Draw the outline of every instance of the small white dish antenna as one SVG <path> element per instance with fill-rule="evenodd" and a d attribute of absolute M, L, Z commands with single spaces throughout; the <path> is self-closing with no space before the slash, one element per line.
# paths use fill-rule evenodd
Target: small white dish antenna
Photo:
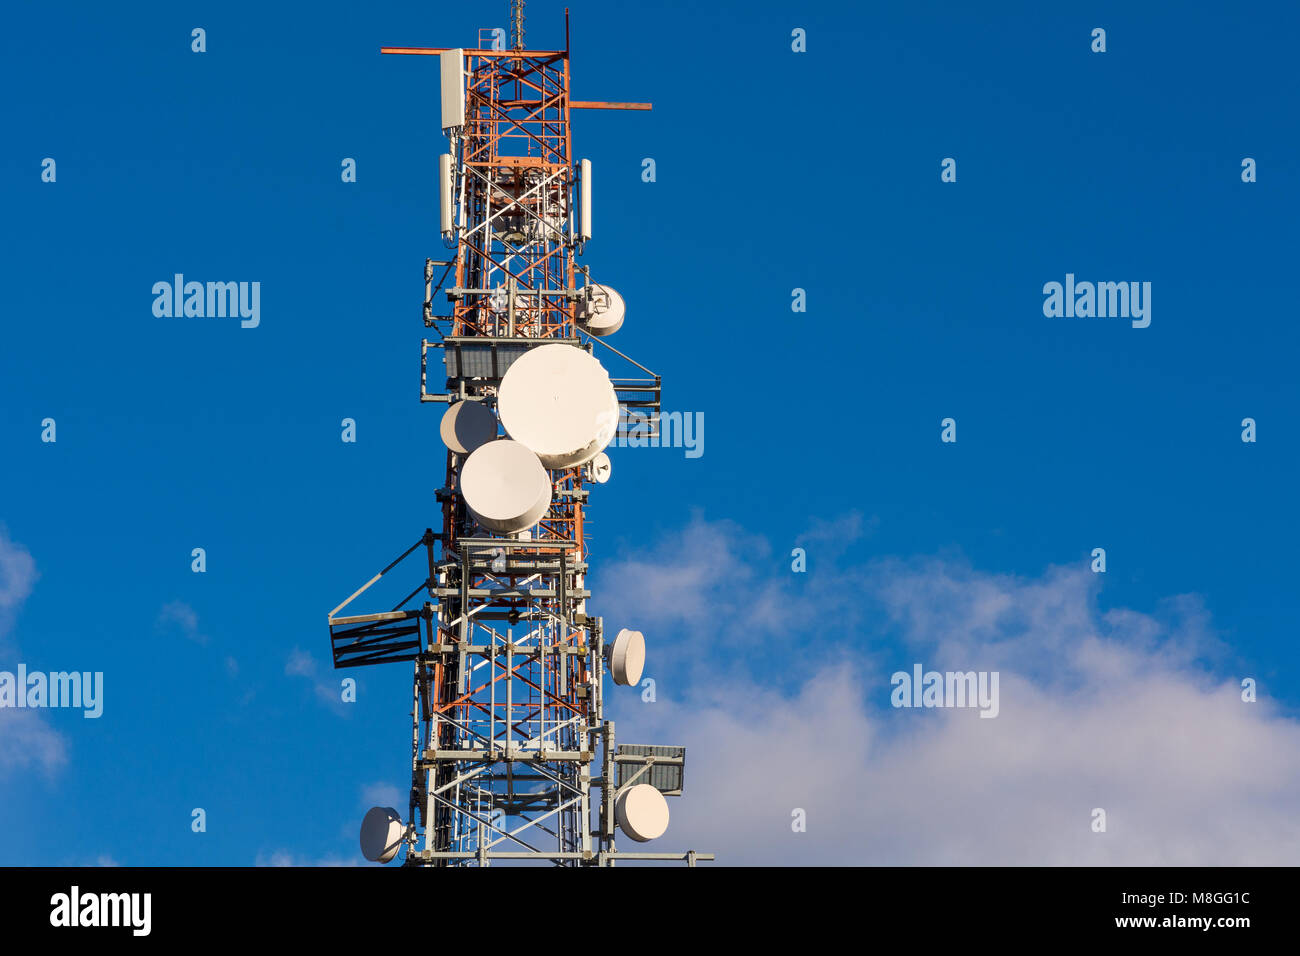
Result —
<path fill-rule="evenodd" d="M 609 336 L 620 329 L 624 321 L 626 312 L 624 300 L 618 292 L 609 286 L 593 284 L 590 288 L 590 298 L 579 300 L 577 319 L 580 326 L 591 335 L 599 337 Z"/>
<path fill-rule="evenodd" d="M 612 472 L 612 464 L 610 459 L 606 453 L 602 452 L 595 456 L 589 464 L 588 469 L 591 479 L 597 483 L 604 484 L 610 479 Z"/>
<path fill-rule="evenodd" d="M 470 454 L 484 444 L 495 439 L 497 435 L 497 420 L 495 415 L 485 403 L 473 401 L 461 401 L 451 405 L 443 415 L 440 426 L 442 441 L 450 450 L 460 455 Z"/>
<path fill-rule="evenodd" d="M 610 669 L 616 684 L 627 686 L 636 685 L 639 681 L 643 671 L 645 659 L 645 642 L 642 632 L 622 628 L 618 633 L 609 652 Z"/>
<path fill-rule="evenodd" d="M 588 462 L 606 447 L 613 438 L 619 419 L 619 402 L 608 374 L 598 361 L 582 349 L 566 344 L 556 343 L 533 348 L 514 362 L 503 377 L 498 394 L 498 411 L 502 424 L 510 438 L 532 450 L 548 470 L 571 468 Z"/>
<path fill-rule="evenodd" d="M 509 440 L 496 440 L 482 445 L 468 457 L 460 472 L 460 491 L 465 504 L 474 517 L 484 528 L 502 534 L 512 534 L 531 528 L 549 508 L 552 498 L 552 486 L 550 478 L 535 454 L 522 444 Z"/>
<path fill-rule="evenodd" d="M 364 857 L 371 862 L 387 863 L 394 859 L 400 849 L 405 828 L 397 811 L 392 808 L 373 807 L 369 810 L 363 819 L 360 832 L 360 845 Z"/>
<path fill-rule="evenodd" d="M 650 784 L 636 784 L 621 792 L 614 803 L 617 822 L 621 830 L 634 841 L 645 842 L 658 838 L 665 833 L 669 823 L 669 808 L 666 799 L 660 791 Z"/>

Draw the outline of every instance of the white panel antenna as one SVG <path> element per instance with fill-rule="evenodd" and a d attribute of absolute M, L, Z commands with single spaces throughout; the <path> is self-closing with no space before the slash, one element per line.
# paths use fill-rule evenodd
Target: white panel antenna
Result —
<path fill-rule="evenodd" d="M 440 214 L 441 233 L 445 236 L 450 236 L 453 231 L 453 216 L 454 212 L 453 191 L 453 157 L 449 154 L 442 154 L 439 158 Z"/>
<path fill-rule="evenodd" d="M 441 79 L 441 113 L 443 130 L 463 128 L 465 124 L 465 92 L 464 49 L 458 48 L 445 51 L 440 54 Z"/>
<path fill-rule="evenodd" d="M 580 239 L 587 240 L 592 237 L 592 195 L 591 177 L 592 165 L 589 160 L 583 159 L 580 163 L 580 199 L 579 206 L 580 212 L 578 234 Z"/>

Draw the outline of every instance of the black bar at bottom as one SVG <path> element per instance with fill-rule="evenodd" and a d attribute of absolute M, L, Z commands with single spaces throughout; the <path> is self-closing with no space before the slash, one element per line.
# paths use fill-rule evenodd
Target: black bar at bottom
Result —
<path fill-rule="evenodd" d="M 734 952 L 740 943 L 785 928 L 798 933 L 803 949 L 816 940 L 865 943 L 895 936 L 926 948 L 938 943 L 991 943 L 1083 938 L 1132 939 L 1140 944 L 1203 939 L 1225 947 L 1272 937 L 1290 928 L 1295 870 L 1278 868 L 1079 869 L 1053 868 L 847 868 L 825 869 L 731 868 L 716 862 L 691 869 L 679 864 L 624 864 L 612 872 L 523 876 L 517 866 L 497 865 L 479 872 L 377 868 L 228 868 L 0 869 L 0 922 L 6 942 L 42 934 L 94 943 L 112 938 L 133 939 L 288 942 L 410 939 L 427 917 L 430 932 L 448 933 L 454 913 L 438 913 L 435 900 L 498 893 L 521 904 L 519 917 L 527 917 L 520 889 L 549 887 L 557 898 L 603 898 L 614 892 L 623 900 L 642 900 L 649 923 L 671 933 L 664 921 L 688 932 L 692 951 L 717 937 L 719 951 Z M 581 906 L 574 913 L 602 919 L 600 907 Z"/>

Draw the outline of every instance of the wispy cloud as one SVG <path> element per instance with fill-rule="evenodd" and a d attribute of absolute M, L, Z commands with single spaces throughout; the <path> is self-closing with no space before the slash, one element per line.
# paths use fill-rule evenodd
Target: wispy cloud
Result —
<path fill-rule="evenodd" d="M 0 524 L 0 610 L 14 610 L 29 596 L 37 576 L 34 559 L 27 550 L 13 541 L 4 526 Z"/>
<path fill-rule="evenodd" d="M 173 600 L 164 605 L 160 610 L 155 623 L 156 629 L 163 634 L 178 634 L 187 640 L 203 646 L 209 645 L 209 637 L 200 630 L 199 616 L 192 606 L 181 600 Z M 223 656 L 223 665 L 229 677 L 236 678 L 239 673 L 238 659 L 228 654 Z M 243 704 L 251 699 L 253 692 L 250 688 L 244 695 Z"/>
<path fill-rule="evenodd" d="M 346 860 L 340 857 L 330 856 L 314 859 L 285 850 L 276 850 L 269 852 L 259 852 L 256 857 L 254 865 L 258 867 L 347 867 L 360 865 L 356 860 Z"/>
<path fill-rule="evenodd" d="M 875 516 L 868 518 L 860 510 L 854 510 L 833 519 L 814 518 L 807 529 L 796 537 L 795 545 L 818 548 L 827 558 L 838 558 L 849 546 L 874 533 L 879 525 L 879 518 Z"/>
<path fill-rule="evenodd" d="M 364 787 L 362 791 L 362 805 L 368 807 L 392 807 L 404 813 L 409 803 L 409 797 L 395 786 L 384 782 L 376 782 Z"/>
<path fill-rule="evenodd" d="M 5 526 L 0 523 L 0 638 L 8 630 L 17 611 L 30 594 L 38 575 L 32 555 L 24 548 L 11 539 Z"/>
<path fill-rule="evenodd" d="M 1300 724 L 1267 700 L 1242 702 L 1240 681 L 1199 600 L 1176 595 L 1151 613 L 1098 609 L 1098 577 L 1083 569 L 1049 568 L 1037 578 L 985 573 L 956 558 L 888 559 L 825 568 L 805 581 L 769 561 L 742 528 L 700 521 L 659 545 L 657 557 L 708 569 L 696 579 L 675 565 L 647 577 L 656 594 L 609 606 L 648 630 L 648 673 L 689 656 L 692 664 L 659 681 L 657 704 L 625 692 L 609 702 L 623 741 L 686 744 L 689 755 L 684 799 L 674 801 L 666 845 L 718 850 L 729 863 L 1190 865 L 1291 864 L 1300 856 Z M 1001 714 L 991 721 L 961 709 L 894 710 L 888 706 L 891 673 L 918 661 L 936 669 L 1001 671 Z M 719 604 L 746 621 L 743 601 L 776 594 L 786 611 L 775 627 L 735 624 L 712 614 Z M 612 580 L 627 583 L 648 566 L 640 558 L 611 569 Z M 1092 832 L 1093 808 L 1107 812 L 1107 832 Z M 807 814 L 807 832 L 792 831 L 792 812 Z M 748 648 L 736 644 L 727 631 L 752 635 Z"/>
<path fill-rule="evenodd" d="M 0 707 L 0 779 L 10 773 L 35 771 L 50 777 L 67 762 L 67 743 L 63 735 L 53 729 L 40 712 Z M 38 575 L 33 557 L 26 549 L 12 540 L 4 526 L 0 524 L 0 652 L 17 658 L 19 650 L 5 639 L 18 612 L 31 593 Z M 6 660 L 2 666 L 7 667 L 11 662 Z M 26 688 L 19 688 L 19 693 L 25 693 Z"/>
<path fill-rule="evenodd" d="M 0 708 L 0 777 L 6 777 L 10 772 L 35 770 L 49 776 L 66 764 L 68 747 L 64 736 L 53 728 L 39 711 Z"/>
<path fill-rule="evenodd" d="M 310 682 L 317 697 L 337 712 L 343 714 L 349 713 L 347 706 L 342 700 L 340 682 L 323 677 L 321 665 L 313 655 L 296 646 L 291 652 L 286 662 L 285 672 L 286 676 L 301 677 Z"/>
<path fill-rule="evenodd" d="M 198 615 L 190 605 L 180 600 L 172 600 L 160 609 L 156 622 L 157 630 L 178 633 L 188 640 L 204 645 L 208 643 L 208 637 L 200 633 Z"/>

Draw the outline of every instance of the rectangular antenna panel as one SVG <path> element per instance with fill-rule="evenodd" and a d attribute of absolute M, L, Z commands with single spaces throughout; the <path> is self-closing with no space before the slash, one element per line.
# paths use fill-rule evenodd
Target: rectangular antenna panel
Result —
<path fill-rule="evenodd" d="M 439 57 L 441 70 L 441 107 L 442 129 L 460 128 L 465 125 L 465 101 L 464 50 L 459 48 L 442 52 Z"/>
<path fill-rule="evenodd" d="M 441 225 L 441 231 L 443 235 L 450 235 L 453 231 L 453 184 L 452 155 L 443 153 L 439 158 L 440 203 Z"/>
<path fill-rule="evenodd" d="M 657 764 L 637 778 L 637 783 L 648 783 L 666 795 L 677 796 L 681 794 L 684 783 L 684 763 L 679 765 Z M 685 747 L 657 745 L 618 745 L 617 752 L 619 756 L 647 756 L 685 758 Z M 618 762 L 617 767 L 617 782 L 620 787 L 642 768 L 635 762 Z"/>
<path fill-rule="evenodd" d="M 591 177 L 591 162 L 583 158 L 580 162 L 580 197 L 579 238 L 586 240 L 592 238 Z"/>

